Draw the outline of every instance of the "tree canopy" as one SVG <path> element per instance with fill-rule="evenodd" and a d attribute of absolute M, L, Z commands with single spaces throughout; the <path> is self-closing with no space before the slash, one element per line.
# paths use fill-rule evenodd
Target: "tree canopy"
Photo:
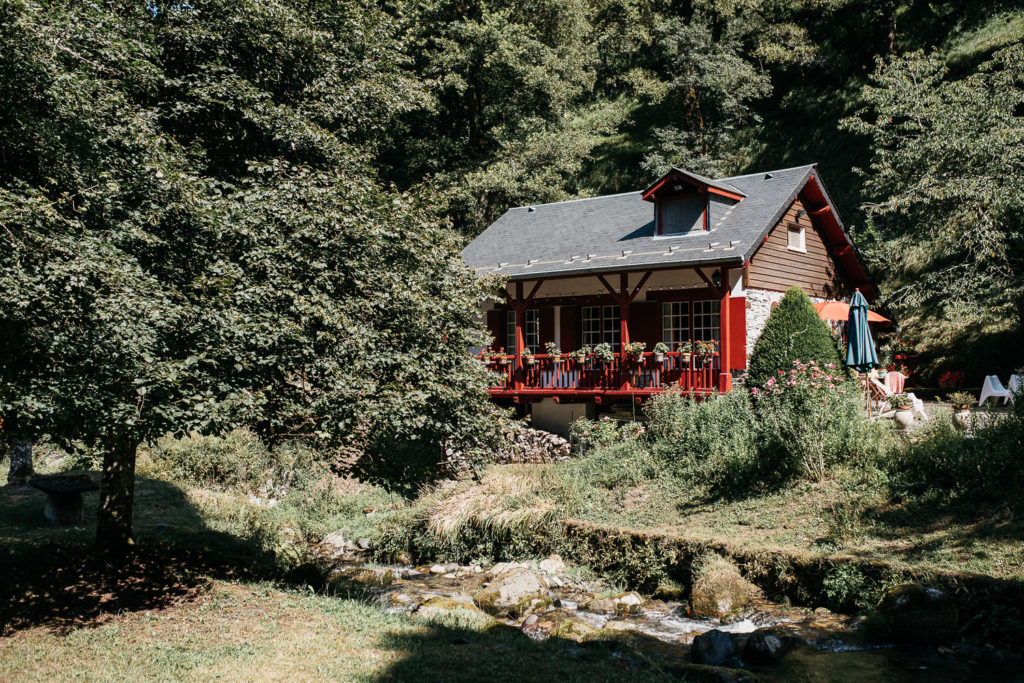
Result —
<path fill-rule="evenodd" d="M 0 88 L 0 217 L 0 407 L 7 429 L 99 444 L 106 450 L 99 536 L 115 544 L 129 540 L 133 457 L 137 444 L 165 433 L 221 431 L 242 424 L 255 425 L 267 439 L 309 439 L 334 458 L 356 461 L 368 477 L 385 473 L 393 485 L 427 476 L 445 463 L 445 444 L 456 443 L 464 454 L 493 432 L 494 410 L 486 399 L 484 370 L 465 350 L 484 341 L 475 306 L 491 290 L 458 259 L 460 242 L 440 214 L 439 198 L 417 191 L 400 193 L 380 182 L 364 160 L 396 115 L 417 103 L 421 95 L 402 70 L 391 23 L 359 3 L 335 3 L 311 11 L 284 3 L 222 3 L 186 10 L 112 12 L 99 2 L 66 9 L 28 3 L 3 6 L 4 66 L 10 76 Z"/>

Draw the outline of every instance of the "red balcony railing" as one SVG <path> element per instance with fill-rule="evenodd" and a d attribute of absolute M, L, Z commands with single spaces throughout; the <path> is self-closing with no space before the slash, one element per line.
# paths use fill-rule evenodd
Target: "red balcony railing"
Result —
<path fill-rule="evenodd" d="M 482 357 L 487 367 L 498 376 L 490 391 L 494 395 L 531 394 L 545 396 L 603 394 L 639 395 L 657 393 L 671 387 L 708 393 L 716 389 L 724 391 L 729 389 L 720 385 L 720 359 L 718 353 L 705 357 L 692 356 L 687 361 L 677 352 L 664 353 L 659 363 L 654 353 L 646 352 L 640 360 L 624 360 L 618 353 L 613 360 L 605 363 L 592 356 L 582 359 L 563 355 L 559 362 L 549 355 L 541 354 L 535 355 L 533 364 L 529 364 L 512 356 Z"/>

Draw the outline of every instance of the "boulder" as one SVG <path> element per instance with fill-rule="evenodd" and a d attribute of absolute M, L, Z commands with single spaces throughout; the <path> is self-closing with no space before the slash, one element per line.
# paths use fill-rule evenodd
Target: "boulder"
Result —
<path fill-rule="evenodd" d="M 783 630 L 774 628 L 763 628 L 753 632 L 748 637 L 743 653 L 746 660 L 754 664 L 769 664 L 777 662 L 791 649 L 799 642 L 788 633 Z"/>
<path fill-rule="evenodd" d="M 931 644 L 946 642 L 955 637 L 958 631 L 959 611 L 954 601 L 943 591 L 918 584 L 904 584 L 888 589 L 878 606 L 878 611 L 885 620 L 885 637 L 896 642 Z"/>
<path fill-rule="evenodd" d="M 594 598 L 582 606 L 584 610 L 599 614 L 610 614 L 627 615 L 639 613 L 640 607 L 643 603 L 643 599 L 637 592 L 628 592 L 617 595 L 603 598 Z"/>
<path fill-rule="evenodd" d="M 524 568 L 514 567 L 497 576 L 488 586 L 474 595 L 474 601 L 480 608 L 494 616 L 515 618 L 547 608 L 554 603 L 554 597 L 543 578 Z"/>
<path fill-rule="evenodd" d="M 693 614 L 698 617 L 722 619 L 740 613 L 751 605 L 759 594 L 759 590 L 752 584 L 744 579 L 735 565 L 724 558 L 715 556 L 704 563 L 692 588 L 690 601 Z"/>
<path fill-rule="evenodd" d="M 540 562 L 539 565 L 540 570 L 550 574 L 554 574 L 562 572 L 566 569 L 566 564 L 558 554 L 553 554 Z"/>
<path fill-rule="evenodd" d="M 738 650 L 732 636 L 728 633 L 715 629 L 699 635 L 693 640 L 691 651 L 691 658 L 695 663 L 713 666 L 739 666 Z"/>
<path fill-rule="evenodd" d="M 496 626 L 501 623 L 474 605 L 446 597 L 436 596 L 426 601 L 416 609 L 415 614 L 430 621 L 441 622 L 462 627 L 483 630 Z"/>
<path fill-rule="evenodd" d="M 390 569 L 382 568 L 373 569 L 361 567 L 351 567 L 333 573 L 328 580 L 328 587 L 335 592 L 348 588 L 361 586 L 367 588 L 377 588 L 390 586 L 396 580 L 396 576 Z"/>

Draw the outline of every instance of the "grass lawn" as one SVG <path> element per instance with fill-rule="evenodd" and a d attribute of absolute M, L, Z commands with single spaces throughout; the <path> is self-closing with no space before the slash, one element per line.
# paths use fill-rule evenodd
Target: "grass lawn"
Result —
<path fill-rule="evenodd" d="M 61 635 L 44 626 L 21 630 L 0 639 L 0 679 L 25 681 L 62 679 L 117 680 L 219 679 L 224 680 L 328 679 L 352 681 L 405 680 L 457 681 L 478 680 L 567 680 L 572 681 L 651 680 L 653 670 L 632 671 L 628 663 L 606 647 L 573 648 L 565 641 L 534 643 L 518 632 L 482 633 L 390 614 L 357 601 L 275 588 L 272 584 L 213 581 L 201 594 L 183 604 L 116 615 L 98 627 L 79 627 Z"/>
<path fill-rule="evenodd" d="M 595 482 L 590 476 L 577 476 L 577 464 L 571 463 L 539 466 L 491 466 L 480 484 L 462 483 L 440 489 L 419 503 L 434 528 L 450 536 L 462 524 L 479 525 L 510 524 L 561 516 L 607 525 L 728 544 L 746 550 L 779 550 L 792 555 L 842 555 L 888 563 L 917 572 L 936 570 L 979 573 L 1002 579 L 1024 579 L 1024 522 L 1020 515 L 1022 500 L 970 501 L 956 504 L 892 501 L 882 485 L 872 485 L 847 472 L 825 482 L 796 481 L 779 490 L 741 498 L 704 501 L 661 480 L 632 480 L 628 477 Z"/>
<path fill-rule="evenodd" d="M 86 494 L 86 520 L 82 527 L 53 528 L 42 519 L 44 495 L 31 487 L 0 487 L 0 659 L 0 680 L 132 680 L 227 679 L 455 681 L 497 680 L 635 681 L 674 678 L 635 651 L 626 656 L 613 645 L 595 644 L 582 648 L 568 641 L 533 642 L 517 630 L 501 628 L 481 632 L 459 623 L 436 623 L 386 611 L 358 600 L 327 596 L 271 579 L 281 576 L 258 536 L 231 532 L 261 525 L 239 525 L 245 505 L 223 493 L 182 488 L 164 480 L 138 477 L 135 509 L 137 546 L 126 559 L 104 567 L 89 551 L 94 530 L 97 493 Z M 366 492 L 353 492 L 355 499 L 365 500 Z"/>

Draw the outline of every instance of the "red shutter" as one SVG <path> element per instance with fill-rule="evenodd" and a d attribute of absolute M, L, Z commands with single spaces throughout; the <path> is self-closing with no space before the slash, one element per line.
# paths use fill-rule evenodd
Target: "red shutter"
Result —
<path fill-rule="evenodd" d="M 730 368 L 735 369 L 747 369 L 745 316 L 746 306 L 745 298 L 741 297 L 729 298 L 730 330 Z"/>
<path fill-rule="evenodd" d="M 554 307 L 548 306 L 539 309 L 539 347 L 538 351 L 546 354 L 545 343 L 554 341 Z"/>
<path fill-rule="evenodd" d="M 578 309 L 576 306 L 566 305 L 561 307 L 560 312 L 560 348 L 566 353 L 578 349 L 577 332 L 577 323 Z"/>
<path fill-rule="evenodd" d="M 632 341 L 641 341 L 647 343 L 646 350 L 651 351 L 654 345 L 661 340 L 661 304 L 657 302 L 634 302 L 630 308 L 630 336 Z"/>
<path fill-rule="evenodd" d="M 494 338 L 492 344 L 492 348 L 498 350 L 506 345 L 507 310 L 502 309 L 498 309 L 487 312 L 487 326 L 488 330 Z"/>

